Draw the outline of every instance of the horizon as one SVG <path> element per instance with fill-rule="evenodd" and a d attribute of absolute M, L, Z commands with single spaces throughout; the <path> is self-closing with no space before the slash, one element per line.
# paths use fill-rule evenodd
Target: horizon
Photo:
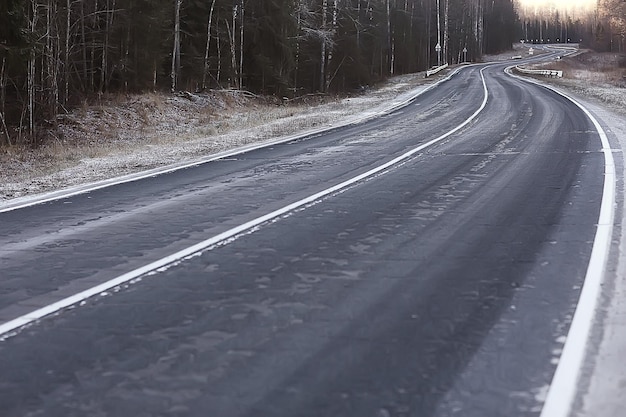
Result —
<path fill-rule="evenodd" d="M 582 11 L 590 11 L 594 9 L 597 3 L 596 0 L 519 0 L 520 7 L 527 10 L 532 9 L 538 10 L 547 9 L 556 9 L 564 11 L 569 11 L 573 10 Z"/>

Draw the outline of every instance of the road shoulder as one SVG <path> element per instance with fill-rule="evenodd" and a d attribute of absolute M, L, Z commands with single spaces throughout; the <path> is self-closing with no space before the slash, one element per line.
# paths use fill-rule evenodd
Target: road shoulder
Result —
<path fill-rule="evenodd" d="M 572 92 L 561 88 L 580 102 L 599 120 L 610 141 L 616 166 L 617 187 L 614 230 L 609 261 L 593 325 L 593 329 L 581 378 L 576 402 L 572 414 L 578 417 L 605 416 L 616 416 L 622 414 L 626 403 L 626 369 L 623 365 L 623 359 L 626 355 L 626 237 L 623 232 L 626 228 L 626 219 L 624 215 L 626 169 L 622 150 L 626 148 L 626 116 L 607 108 L 595 100 L 583 97 Z"/>

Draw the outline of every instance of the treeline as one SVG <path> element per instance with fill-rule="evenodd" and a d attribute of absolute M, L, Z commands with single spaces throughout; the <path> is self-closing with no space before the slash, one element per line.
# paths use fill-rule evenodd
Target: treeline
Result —
<path fill-rule="evenodd" d="M 570 7 L 558 9 L 553 6 L 539 8 L 535 7 L 519 7 L 519 13 L 522 26 L 521 38 L 533 43 L 547 43 L 568 42 L 577 43 L 600 52 L 615 52 L 622 53 L 626 52 L 626 0 L 598 0 L 593 7 L 579 8 Z"/>
<path fill-rule="evenodd" d="M 557 10 L 547 10 L 540 13 L 522 14 L 521 38 L 529 43 L 538 44 L 561 43 L 580 43 L 589 40 L 590 28 L 588 17 L 575 14 L 571 14 Z"/>
<path fill-rule="evenodd" d="M 626 1 L 622 0 L 598 0 L 598 12 L 593 27 L 593 46 L 596 50 L 626 53 Z"/>
<path fill-rule="evenodd" d="M 200 91 L 212 88 L 244 89 L 257 93 L 293 97 L 315 92 L 342 92 L 371 84 L 390 75 L 419 71 L 434 65 L 477 59 L 483 54 L 509 49 L 516 36 L 517 18 L 513 0 L 1 0 L 0 12 L 0 144 L 40 143 L 46 138 L 40 133 L 53 129 L 58 116 L 83 100 L 109 93 L 166 90 Z"/>

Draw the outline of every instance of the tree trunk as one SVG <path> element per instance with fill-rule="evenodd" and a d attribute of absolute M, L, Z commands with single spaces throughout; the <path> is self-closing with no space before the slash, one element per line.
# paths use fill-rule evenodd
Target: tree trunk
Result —
<path fill-rule="evenodd" d="M 33 140 L 35 135 L 35 93 L 36 71 L 36 58 L 34 45 L 30 47 L 27 70 L 27 101 L 28 123 L 28 131 L 30 139 Z M 38 17 L 38 7 L 37 0 L 31 0 L 30 5 L 31 7 L 29 19 L 29 31 L 33 39 L 35 35 Z"/>
<path fill-rule="evenodd" d="M 239 89 L 243 89 L 243 69 L 244 47 L 244 0 L 241 0 L 240 7 L 240 42 L 239 71 L 238 69 L 239 74 L 239 78 L 238 85 Z"/>
<path fill-rule="evenodd" d="M 126 38 L 124 48 L 124 57 L 121 64 L 121 70 L 123 79 L 124 87 L 124 92 L 128 94 L 129 82 L 129 73 L 128 68 L 130 61 L 131 36 L 131 23 L 126 26 Z"/>
<path fill-rule="evenodd" d="M 214 9 L 215 4 L 217 0 L 213 0 L 211 5 L 208 19 L 207 32 L 205 53 L 204 60 L 204 66 L 202 82 L 202 89 L 206 89 L 206 84 L 207 78 L 209 71 L 209 54 L 211 38 L 211 27 Z"/>
<path fill-rule="evenodd" d="M 70 43 L 71 21 L 71 0 L 67 0 L 66 5 L 66 16 L 65 41 L 64 74 L 64 85 L 63 104 L 66 105 L 68 101 L 69 93 L 70 66 Z"/>
<path fill-rule="evenodd" d="M 298 0 L 297 5 L 297 29 L 295 50 L 294 73 L 294 82 L 293 93 L 294 97 L 297 96 L 298 86 L 298 76 L 300 60 L 300 47 L 301 49 L 300 41 L 300 37 L 302 33 L 302 14 L 303 0 Z"/>
<path fill-rule="evenodd" d="M 0 121 L 2 124 L 3 132 L 6 138 L 5 145 L 12 146 L 11 139 L 6 123 L 5 116 L 5 109 L 6 87 L 6 74 L 5 70 L 6 66 L 6 59 L 4 56 L 2 59 L 2 64 L 0 68 Z"/>
<path fill-rule="evenodd" d="M 389 67 L 389 73 L 393 75 L 394 69 L 394 62 L 395 58 L 394 53 L 394 49 L 392 43 L 391 23 L 390 18 L 390 0 L 387 0 L 386 5 L 386 16 L 387 38 L 387 48 L 389 55 L 389 61 L 388 59 Z"/>
<path fill-rule="evenodd" d="M 178 80 L 180 64 L 180 11 L 182 0 L 175 0 L 174 34 L 174 42 L 172 54 L 171 71 L 171 91 L 172 93 L 176 91 L 178 84 Z"/>
<path fill-rule="evenodd" d="M 216 20 L 218 28 L 217 26 L 216 30 L 217 38 L 216 40 L 218 60 L 217 65 L 217 71 L 216 78 L 217 84 L 221 86 L 220 81 L 221 83 L 221 74 L 222 58 L 221 39 L 219 29 L 219 16 L 218 14 L 218 19 Z"/>
<path fill-rule="evenodd" d="M 81 35 L 82 47 L 81 49 L 82 55 L 83 83 L 87 82 L 88 76 L 87 60 L 88 54 L 88 46 L 86 38 L 85 19 L 84 4 L 81 0 L 80 4 L 81 20 Z"/>
<path fill-rule="evenodd" d="M 56 72 L 55 67 L 56 49 L 54 31 L 52 19 L 53 19 L 53 4 L 51 0 L 48 0 L 46 7 L 45 47 L 44 52 L 45 70 L 45 74 L 42 74 L 43 79 L 44 93 L 45 113 L 44 117 L 51 119 L 56 113 L 55 105 L 56 107 L 55 96 Z"/>
<path fill-rule="evenodd" d="M 436 6 L 437 8 L 437 65 L 440 66 L 441 64 L 441 35 L 440 14 L 440 0 L 437 0 Z"/>
<path fill-rule="evenodd" d="M 89 64 L 90 92 L 96 92 L 96 83 L 95 79 L 96 67 L 96 49 L 97 45 L 95 35 L 93 30 L 91 36 L 90 43 L 91 43 Z M 92 28 L 99 31 L 98 11 L 98 1 L 94 0 L 94 6 L 92 16 Z"/>
<path fill-rule="evenodd" d="M 102 93 L 106 90 L 106 81 L 108 61 L 108 57 L 109 29 L 109 22 L 110 4 L 110 0 L 106 0 L 105 21 L 104 40 L 102 48 L 101 62 L 100 75 L 99 92 Z"/>
<path fill-rule="evenodd" d="M 230 44 L 231 66 L 232 76 L 231 81 L 231 85 L 234 84 L 234 86 L 237 90 L 239 88 L 238 81 L 239 77 L 238 76 L 237 62 L 236 51 L 236 23 L 238 12 L 238 5 L 234 4 L 232 11 L 232 28 L 229 24 L 228 20 L 225 20 L 229 37 Z"/>
<path fill-rule="evenodd" d="M 325 93 L 326 89 L 326 58 L 327 54 L 326 45 L 326 36 L 324 32 L 326 30 L 327 22 L 326 12 L 328 3 L 328 0 L 323 0 L 322 5 L 321 18 L 322 18 L 320 30 L 321 30 L 321 35 L 320 62 L 320 91 Z"/>
<path fill-rule="evenodd" d="M 484 52 L 484 13 L 483 0 L 477 0 L 478 4 L 477 28 L 478 38 L 478 56 L 482 56 Z"/>
<path fill-rule="evenodd" d="M 444 24 L 443 47 L 443 63 L 446 64 L 448 63 L 449 47 L 449 0 L 445 0 L 444 13 Z"/>
<path fill-rule="evenodd" d="M 330 76 L 330 71 L 331 65 L 333 58 L 333 44 L 330 44 L 328 48 L 325 76 L 325 90 L 323 91 L 328 91 L 332 80 Z M 333 7 L 331 32 L 330 35 L 331 39 L 334 39 L 336 34 L 338 21 L 338 0 L 333 0 Z"/>

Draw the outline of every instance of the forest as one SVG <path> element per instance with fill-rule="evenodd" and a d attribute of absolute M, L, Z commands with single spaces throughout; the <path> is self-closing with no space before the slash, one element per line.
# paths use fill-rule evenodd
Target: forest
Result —
<path fill-rule="evenodd" d="M 591 32 L 590 16 L 584 14 L 568 13 L 555 9 L 547 10 L 526 12 L 523 9 L 521 14 L 522 28 L 521 38 L 527 42 L 535 44 L 546 43 L 584 43 L 588 38 Z"/>
<path fill-rule="evenodd" d="M 139 93 L 147 91 L 205 91 L 211 89 L 237 89 L 252 93 L 291 98 L 314 93 L 340 93 L 358 90 L 395 74 L 411 73 L 447 63 L 478 60 L 482 55 L 510 49 L 513 42 L 519 39 L 519 26 L 514 0 L 3 0 L 0 4 L 0 147 L 17 145 L 38 146 L 46 141 L 46 133 L 53 129 L 59 116 L 82 102 L 115 93 Z"/>
<path fill-rule="evenodd" d="M 552 2 L 541 8 L 532 6 L 518 8 L 522 30 L 520 38 L 531 43 L 577 43 L 586 48 L 590 48 L 598 52 L 607 52 L 622 53 L 626 52 L 626 0 L 597 0 L 594 8 L 577 9 L 573 7 L 556 8 Z"/>
<path fill-rule="evenodd" d="M 591 42 L 590 43 L 593 48 L 600 51 L 617 52 L 622 53 L 626 52 L 626 0 L 599 0 L 593 26 Z"/>

